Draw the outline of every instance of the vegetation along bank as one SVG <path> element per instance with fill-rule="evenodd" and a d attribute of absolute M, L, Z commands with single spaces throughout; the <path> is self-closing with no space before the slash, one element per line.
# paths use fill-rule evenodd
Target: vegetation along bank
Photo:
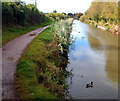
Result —
<path fill-rule="evenodd" d="M 65 83 L 65 79 L 70 73 L 66 71 L 65 67 L 68 62 L 67 56 L 68 52 L 68 47 L 70 44 L 70 34 L 72 27 L 71 28 L 72 22 L 72 20 L 69 20 L 69 22 L 65 20 L 59 20 L 61 21 L 57 22 L 53 25 L 45 30 L 35 38 L 27 48 L 19 61 L 18 66 L 17 64 L 16 79 L 16 84 L 17 96 L 22 99 L 51 99 L 64 98 L 66 94 L 65 93 L 65 89 L 67 89 L 67 84 Z"/>
<path fill-rule="evenodd" d="M 116 3 L 117 2 L 92 2 L 91 6 L 90 7 L 85 13 L 84 15 L 80 17 L 80 20 L 84 22 L 92 25 L 102 29 L 105 30 L 107 30 L 114 34 L 118 34 L 119 32 L 119 21 L 120 17 L 118 16 L 120 12 L 120 2 Z"/>
<path fill-rule="evenodd" d="M 4 44 L 11 40 L 15 38 L 32 30 L 36 29 L 40 27 L 47 26 L 45 25 L 51 24 L 51 19 L 38 10 L 33 4 L 29 4 L 27 5 L 23 2 L 3 2 L 2 5 L 2 24 L 3 28 L 2 33 L 2 40 L 3 44 Z"/>
<path fill-rule="evenodd" d="M 49 14 L 45 14 L 38 10 L 35 5 L 31 4 L 26 4 L 23 2 L 2 2 L 2 44 L 4 44 L 13 39 L 21 35 L 38 28 L 43 27 L 50 24 L 54 23 L 55 21 L 61 19 L 65 19 L 69 17 L 66 15 L 54 12 Z"/>

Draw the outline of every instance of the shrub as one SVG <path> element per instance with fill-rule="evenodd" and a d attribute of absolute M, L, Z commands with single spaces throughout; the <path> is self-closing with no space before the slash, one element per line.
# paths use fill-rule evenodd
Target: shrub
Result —
<path fill-rule="evenodd" d="M 2 16 L 3 26 L 6 25 L 10 25 L 10 26 L 18 24 L 16 25 L 20 25 L 23 26 L 30 25 L 39 24 L 43 22 L 48 22 L 52 20 L 47 16 L 41 12 L 32 4 L 30 4 L 26 5 L 25 3 L 21 2 L 3 2 L 2 5 Z"/>

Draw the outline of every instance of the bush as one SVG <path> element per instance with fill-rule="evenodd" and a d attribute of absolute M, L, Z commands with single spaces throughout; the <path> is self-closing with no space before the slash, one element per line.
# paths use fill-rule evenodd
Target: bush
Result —
<path fill-rule="evenodd" d="M 6 25 L 11 25 L 9 26 L 14 25 L 22 25 L 20 26 L 32 25 L 39 24 L 43 22 L 48 22 L 52 20 L 47 16 L 41 12 L 32 4 L 30 4 L 26 5 L 25 3 L 21 2 L 3 2 L 2 5 L 2 16 L 3 26 Z"/>
<path fill-rule="evenodd" d="M 80 17 L 80 21 L 84 22 L 85 18 L 85 15 L 84 15 Z"/>
<path fill-rule="evenodd" d="M 50 13 L 47 15 L 55 20 L 59 20 L 68 18 L 68 16 L 64 14 L 58 13 L 56 13 L 52 12 L 54 13 Z"/>

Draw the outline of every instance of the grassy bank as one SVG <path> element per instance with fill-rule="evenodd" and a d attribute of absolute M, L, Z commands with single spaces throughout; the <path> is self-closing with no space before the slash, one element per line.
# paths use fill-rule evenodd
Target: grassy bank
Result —
<path fill-rule="evenodd" d="M 103 22 L 104 21 L 97 21 L 99 22 L 92 20 L 85 20 L 84 22 L 91 25 L 96 27 L 98 26 L 102 26 L 106 29 L 104 30 L 108 30 L 112 24 Z"/>
<path fill-rule="evenodd" d="M 35 38 L 27 48 L 19 61 L 18 66 L 17 64 L 16 78 L 16 82 L 17 96 L 22 99 L 53 99 L 64 98 L 65 94 L 64 90 L 67 88 L 67 84 L 65 82 L 65 77 L 69 75 L 69 73 L 64 69 L 63 68 L 67 62 L 67 58 L 63 56 L 60 50 L 58 41 L 57 40 L 55 41 L 56 38 L 54 37 L 53 32 L 56 33 L 53 31 L 55 27 L 51 26 L 52 27 L 48 28 L 45 30 Z"/>
<path fill-rule="evenodd" d="M 40 24 L 28 26 L 23 27 L 19 26 L 15 27 L 10 27 L 6 26 L 8 27 L 5 26 L 3 27 L 2 32 L 2 43 L 3 45 L 9 41 L 19 36 L 31 31 L 38 28 L 43 27 L 47 25 L 51 24 L 51 22 L 47 22 L 46 24 L 45 22 Z"/>
<path fill-rule="evenodd" d="M 102 21 L 99 21 L 97 22 L 93 20 L 86 20 L 82 21 L 84 22 L 91 25 L 96 27 L 100 26 L 104 28 L 102 29 L 110 32 L 114 34 L 119 34 L 118 31 L 119 27 L 118 29 L 119 25 L 118 24 L 106 22 L 106 23 Z"/>

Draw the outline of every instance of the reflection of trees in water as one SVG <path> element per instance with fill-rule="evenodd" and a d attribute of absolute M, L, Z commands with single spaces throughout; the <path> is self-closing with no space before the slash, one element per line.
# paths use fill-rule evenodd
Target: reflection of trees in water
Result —
<path fill-rule="evenodd" d="M 109 79 L 116 83 L 118 83 L 118 51 L 119 49 L 117 43 L 117 37 L 113 37 L 112 35 L 112 38 L 110 34 L 108 37 L 111 37 L 106 39 L 103 35 L 103 40 L 106 40 L 107 43 L 100 43 L 100 41 L 96 39 L 96 38 L 89 34 L 88 35 L 88 40 L 90 44 L 90 46 L 93 50 L 98 51 L 103 51 L 105 52 L 106 66 L 105 64 L 106 68 L 105 69 L 108 77 Z"/>
<path fill-rule="evenodd" d="M 94 50 L 96 51 L 101 50 L 101 45 L 100 41 L 96 39 L 96 38 L 89 34 L 88 35 L 88 40 L 90 44 L 90 47 Z"/>
<path fill-rule="evenodd" d="M 110 36 L 107 36 L 111 38 L 107 38 L 107 44 L 106 42 L 104 46 L 106 46 L 105 54 L 106 56 L 106 69 L 107 75 L 111 80 L 117 84 L 118 82 L 118 53 L 119 49 L 118 44 L 118 37 L 116 36 L 108 35 Z"/>
<path fill-rule="evenodd" d="M 108 77 L 109 77 L 112 81 L 117 83 L 118 81 L 118 50 L 117 49 L 111 50 L 109 50 L 111 49 L 107 50 L 107 54 L 106 63 L 106 69 Z"/>

